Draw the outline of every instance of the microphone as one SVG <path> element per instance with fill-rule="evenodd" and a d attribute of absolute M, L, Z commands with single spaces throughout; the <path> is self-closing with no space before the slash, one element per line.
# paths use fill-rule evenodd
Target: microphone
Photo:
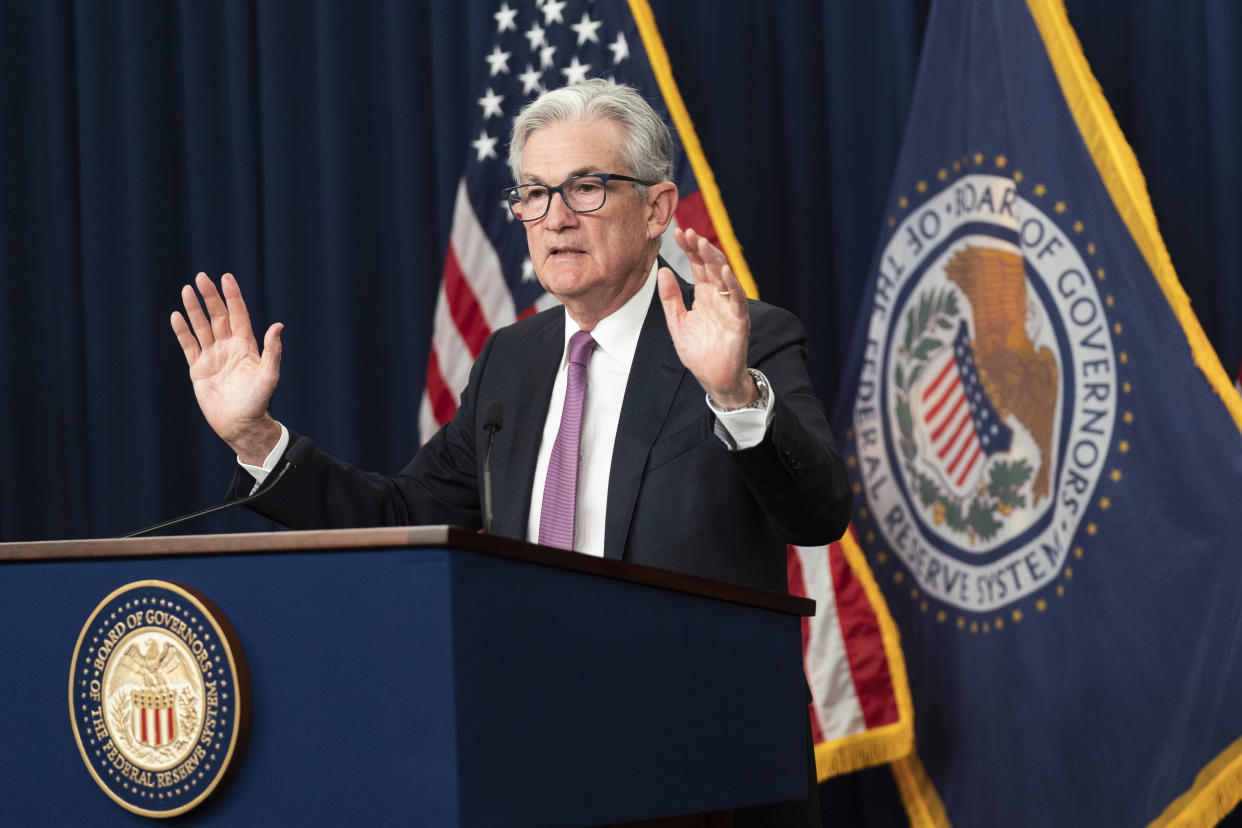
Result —
<path fill-rule="evenodd" d="M 253 492 L 249 495 L 163 522 L 120 536 L 122 538 L 130 538 L 143 536 L 218 512 L 248 503 L 271 491 L 288 471 L 306 460 L 312 453 L 315 447 L 313 442 L 309 437 L 301 436 L 291 444 L 284 454 L 285 462 L 275 474 L 271 475 Z"/>
<path fill-rule="evenodd" d="M 490 534 L 492 525 L 493 509 L 490 470 L 490 459 L 496 434 L 503 425 L 503 406 L 498 402 L 493 400 L 487 403 L 484 410 L 482 423 L 484 430 L 488 432 L 488 440 L 484 463 L 483 480 L 483 504 L 484 532 Z"/>

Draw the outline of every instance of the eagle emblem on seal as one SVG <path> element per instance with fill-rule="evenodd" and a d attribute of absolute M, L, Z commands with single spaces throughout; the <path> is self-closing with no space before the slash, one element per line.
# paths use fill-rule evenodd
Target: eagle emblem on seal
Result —
<path fill-rule="evenodd" d="M 1057 358 L 1046 345 L 1037 346 L 1028 329 L 1036 317 L 1029 311 L 1024 260 L 1018 251 L 968 244 L 950 256 L 944 264 L 945 287 L 927 291 L 908 312 L 902 346 L 894 374 L 900 445 L 918 497 L 935 523 L 966 535 L 971 542 L 995 538 L 1014 509 L 1036 505 L 1049 496 L 1059 375 Z M 1015 451 L 1015 428 L 1025 430 L 1024 451 Z M 973 332 L 960 302 L 962 297 L 968 303 Z"/>

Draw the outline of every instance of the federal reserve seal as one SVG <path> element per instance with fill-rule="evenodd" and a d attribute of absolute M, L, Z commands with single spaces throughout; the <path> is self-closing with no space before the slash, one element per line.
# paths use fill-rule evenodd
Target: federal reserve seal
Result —
<path fill-rule="evenodd" d="M 243 748 L 249 703 L 248 676 L 240 647 L 226 619 L 206 598 L 183 586 L 164 581 L 148 580 L 129 583 L 104 598 L 83 626 L 74 652 L 69 685 L 69 706 L 76 740 L 90 774 L 109 797 L 132 812 L 151 817 L 169 817 L 186 812 L 203 802 L 219 785 Z"/>
<path fill-rule="evenodd" d="M 1088 264 L 1095 248 L 1080 237 L 1081 223 L 1066 229 L 1044 209 L 1042 184 L 1027 196 L 1011 177 L 978 170 L 949 181 L 904 216 L 881 251 L 851 431 L 869 527 L 913 577 L 910 593 L 924 604 L 931 598 L 956 611 L 998 617 L 1015 603 L 1058 581 L 1107 462 L 1118 406 L 1118 359 L 1107 311 L 1112 300 L 1098 289 L 1105 272 Z M 1050 212 L 1064 212 L 1060 202 Z"/>

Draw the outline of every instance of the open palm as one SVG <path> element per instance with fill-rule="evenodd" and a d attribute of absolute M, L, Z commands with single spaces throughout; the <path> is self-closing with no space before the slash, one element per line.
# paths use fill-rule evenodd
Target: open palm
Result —
<path fill-rule="evenodd" d="M 248 311 L 237 283 L 230 273 L 221 278 L 222 297 L 208 277 L 201 272 L 195 280 L 204 301 L 201 305 L 193 288 L 187 284 L 181 291 L 186 313 L 174 312 L 170 321 L 187 361 L 196 398 L 209 425 L 244 459 L 263 459 L 279 438 L 281 428 L 267 415 L 267 407 L 278 382 L 281 350 L 280 333 L 283 327 L 280 323 L 273 324 L 266 332 L 262 353 L 258 348 L 251 326 Z"/>
<path fill-rule="evenodd" d="M 723 253 L 703 237 L 692 230 L 677 230 L 674 236 L 690 261 L 695 283 L 693 307 L 686 310 L 671 270 L 663 268 L 659 274 L 659 290 L 673 344 L 683 364 L 695 377 L 715 404 L 724 409 L 738 408 L 749 404 L 758 394 L 746 368 L 750 324 L 747 298 L 741 284 L 731 270 Z"/>

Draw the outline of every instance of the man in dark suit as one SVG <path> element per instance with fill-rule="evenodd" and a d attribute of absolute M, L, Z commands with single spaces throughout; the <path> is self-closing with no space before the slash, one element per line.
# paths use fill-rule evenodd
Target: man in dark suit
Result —
<path fill-rule="evenodd" d="M 531 260 L 539 280 L 563 305 L 494 332 L 476 361 L 457 413 L 395 478 L 366 473 L 316 451 L 254 504 L 259 511 L 296 528 L 442 523 L 481 527 L 481 482 L 487 438 L 484 412 L 493 402 L 503 409 L 504 426 L 496 437 L 490 463 L 495 499 L 495 533 L 784 592 L 786 544 L 817 545 L 837 539 L 849 521 L 850 496 L 845 470 L 805 371 L 805 331 L 792 314 L 748 299 L 721 252 L 691 231 L 675 234 L 693 270 L 694 286 L 684 283 L 658 260 L 659 244 L 676 208 L 671 137 L 658 115 L 630 88 L 592 81 L 544 93 L 516 118 L 509 160 L 518 184 L 506 193 L 514 218 L 525 223 Z M 187 319 L 175 312 L 171 322 L 186 356 L 197 397 L 210 425 L 234 450 L 248 474 L 238 476 L 244 493 L 277 464 L 294 435 L 266 411 L 279 374 L 281 324 L 272 325 L 259 352 L 240 291 L 230 274 L 222 278 L 222 296 L 203 273 L 196 278 L 206 311 L 189 285 L 182 290 Z M 562 521 L 564 455 L 557 447 L 572 408 L 579 412 L 571 461 L 571 520 L 562 541 L 549 527 Z M 566 355 L 590 333 L 577 392 Z"/>

